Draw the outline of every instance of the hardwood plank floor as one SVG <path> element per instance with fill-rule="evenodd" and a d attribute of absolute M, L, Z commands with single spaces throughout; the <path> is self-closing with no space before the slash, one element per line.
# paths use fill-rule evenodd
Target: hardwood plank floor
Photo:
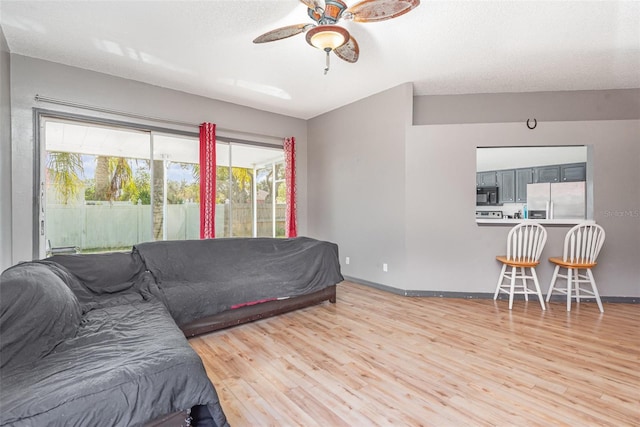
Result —
<path fill-rule="evenodd" d="M 357 426 L 376 425 L 429 426 L 494 425 L 498 426 L 599 425 L 640 426 L 640 304 L 605 304 L 605 313 L 601 315 L 595 303 L 582 303 L 567 314 L 564 302 L 551 302 L 546 312 L 542 311 L 537 300 L 515 302 L 511 312 L 506 301 L 404 297 L 347 282 L 338 285 L 338 304 L 327 303 L 191 339 L 190 343 L 203 359 L 209 376 L 217 389 L 231 426 Z"/>

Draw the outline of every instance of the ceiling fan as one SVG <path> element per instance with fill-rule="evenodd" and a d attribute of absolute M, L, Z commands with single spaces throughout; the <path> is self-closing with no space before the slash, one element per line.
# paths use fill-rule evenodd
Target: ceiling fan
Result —
<path fill-rule="evenodd" d="M 326 52 L 326 66 L 324 73 L 328 72 L 330 63 L 329 55 L 332 51 L 341 59 L 354 64 L 359 59 L 359 47 L 357 42 L 346 29 L 336 24 L 342 19 L 357 22 L 375 22 L 393 18 L 403 15 L 416 7 L 420 4 L 420 0 L 364 0 L 349 7 L 341 0 L 300 0 L 308 9 L 308 15 L 316 24 L 311 23 L 291 25 L 275 29 L 261 35 L 252 41 L 255 43 L 265 43 L 283 39 L 306 32 L 306 40 L 310 45 Z"/>

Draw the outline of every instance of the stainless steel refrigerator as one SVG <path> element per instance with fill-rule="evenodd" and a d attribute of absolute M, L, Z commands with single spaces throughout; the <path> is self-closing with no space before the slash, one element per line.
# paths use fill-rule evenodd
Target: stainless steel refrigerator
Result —
<path fill-rule="evenodd" d="M 586 215 L 586 184 L 583 180 L 579 182 L 545 183 L 527 184 L 527 207 L 530 218 L 541 218 L 543 211 L 545 219 L 585 219 Z"/>

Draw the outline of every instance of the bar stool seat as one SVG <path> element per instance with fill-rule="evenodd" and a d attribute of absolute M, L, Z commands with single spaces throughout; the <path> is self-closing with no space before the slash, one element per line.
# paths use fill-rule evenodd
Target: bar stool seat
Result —
<path fill-rule="evenodd" d="M 585 269 L 592 268 L 596 266 L 598 262 L 593 262 L 585 263 L 566 261 L 561 257 L 549 257 L 549 261 L 564 268 Z"/>

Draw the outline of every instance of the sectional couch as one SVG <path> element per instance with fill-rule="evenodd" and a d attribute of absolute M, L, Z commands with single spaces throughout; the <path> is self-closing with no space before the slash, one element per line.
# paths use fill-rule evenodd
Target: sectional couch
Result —
<path fill-rule="evenodd" d="M 306 238 L 290 239 L 223 239 L 142 243 L 126 253 L 54 256 L 45 260 L 21 263 L 4 271 L 0 277 L 0 425 L 107 426 L 207 425 L 220 427 L 228 425 L 215 389 L 207 377 L 201 360 L 188 344 L 186 337 L 254 320 L 328 300 L 334 302 L 336 284 L 342 281 L 336 244 Z"/>

